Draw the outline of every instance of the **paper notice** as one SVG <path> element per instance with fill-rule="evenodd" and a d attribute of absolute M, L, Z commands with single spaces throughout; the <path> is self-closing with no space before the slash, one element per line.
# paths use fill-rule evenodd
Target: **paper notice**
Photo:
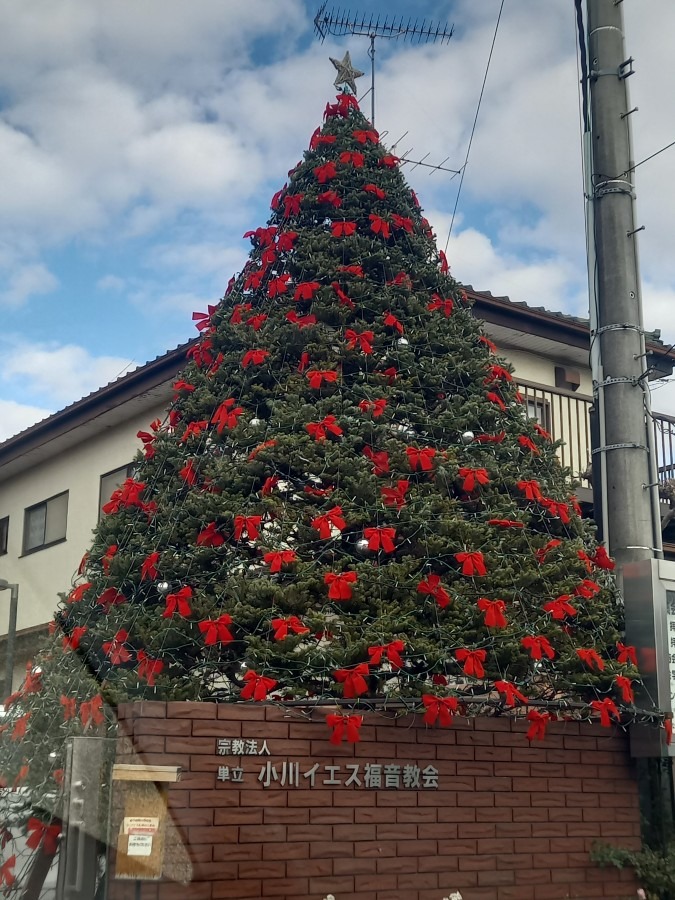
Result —
<path fill-rule="evenodd" d="M 153 836 L 149 834 L 130 834 L 128 840 L 127 856 L 150 856 L 152 851 Z"/>

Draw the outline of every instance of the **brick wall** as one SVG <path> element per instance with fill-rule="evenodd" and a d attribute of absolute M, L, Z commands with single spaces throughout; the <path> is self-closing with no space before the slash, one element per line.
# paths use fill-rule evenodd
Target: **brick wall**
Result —
<path fill-rule="evenodd" d="M 456 719 L 451 729 L 427 728 L 419 717 L 392 719 L 366 714 L 359 744 L 331 746 L 324 711 L 316 710 L 309 720 L 297 710 L 283 711 L 271 706 L 152 702 L 126 705 L 119 712 L 123 730 L 118 761 L 129 762 L 131 746 L 148 763 L 182 765 L 182 780 L 169 789 L 171 815 L 192 860 L 192 881 L 188 887 L 169 881 L 143 885 L 142 900 L 234 900 L 271 897 L 280 900 L 321 900 L 331 892 L 337 900 L 439 900 L 458 890 L 465 900 L 551 900 L 555 898 L 636 898 L 636 886 L 628 873 L 597 868 L 589 860 L 590 845 L 598 839 L 630 847 L 640 846 L 637 789 L 624 734 L 594 726 L 569 722 L 551 725 L 546 741 L 527 744 L 524 725 L 505 718 Z M 432 766 L 438 771 L 439 788 L 404 788 L 328 787 L 319 782 L 331 777 L 325 765 L 341 766 L 332 776 L 345 780 L 358 764 L 361 781 L 366 763 Z M 266 740 L 271 756 L 225 756 L 216 754 L 218 739 Z M 300 787 L 262 784 L 258 777 L 269 761 L 282 775 L 282 761 L 298 761 Z M 134 898 L 132 885 L 112 881 L 110 900 Z M 316 762 L 320 764 L 313 788 L 304 776 Z M 228 764 L 230 780 L 218 781 L 218 768 Z M 244 769 L 243 782 L 232 781 L 232 766 Z M 169 874 L 174 853 L 167 849 Z"/>

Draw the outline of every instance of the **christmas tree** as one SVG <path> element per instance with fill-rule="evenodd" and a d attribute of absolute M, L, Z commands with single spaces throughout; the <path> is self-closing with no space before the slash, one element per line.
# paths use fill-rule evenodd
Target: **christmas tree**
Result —
<path fill-rule="evenodd" d="M 253 245 L 248 262 L 218 305 L 193 315 L 200 335 L 178 380 L 168 417 L 143 431 L 135 473 L 113 493 L 72 588 L 55 615 L 51 637 L 18 693 L 7 699 L 0 746 L 0 767 L 5 786 L 30 788 L 47 811 L 63 768 L 62 747 L 67 735 L 106 727 L 106 708 L 137 698 L 243 702 L 300 700 L 350 711 L 365 701 L 424 711 L 427 721 L 448 724 L 453 714 L 529 709 L 531 740 L 542 736 L 552 709 L 582 703 L 582 713 L 609 723 L 632 698 L 634 650 L 621 644 L 621 610 L 606 554 L 579 510 L 548 434 L 525 413 L 511 373 L 474 317 L 395 158 L 347 92 L 325 109 L 325 123 L 272 201 L 269 223 L 247 233 Z M 332 716 L 334 739 L 358 739 L 358 716 Z"/>

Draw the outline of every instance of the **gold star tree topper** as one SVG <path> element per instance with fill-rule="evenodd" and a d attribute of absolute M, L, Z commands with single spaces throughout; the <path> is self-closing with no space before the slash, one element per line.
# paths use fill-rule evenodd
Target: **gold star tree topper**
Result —
<path fill-rule="evenodd" d="M 347 51 L 341 61 L 330 57 L 331 61 L 337 71 L 337 74 L 333 85 L 338 88 L 345 83 L 355 96 L 357 94 L 355 80 L 363 75 L 363 72 L 353 67 L 351 60 L 349 51 Z"/>

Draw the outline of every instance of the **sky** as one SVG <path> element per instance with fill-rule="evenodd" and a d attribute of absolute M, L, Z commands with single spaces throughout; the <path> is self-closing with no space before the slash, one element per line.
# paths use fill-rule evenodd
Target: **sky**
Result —
<path fill-rule="evenodd" d="M 334 92 L 331 58 L 350 50 L 355 66 L 368 70 L 367 38 L 352 36 L 318 41 L 312 23 L 321 0 L 114 0 L 0 0 L 0 441 L 195 335 L 190 313 L 220 299 L 230 275 L 242 269 L 249 246 L 242 233 L 267 221 L 270 200 L 302 153 Z M 448 250 L 453 276 L 477 289 L 576 315 L 588 315 L 574 10 L 572 0 L 506 0 Z M 396 153 L 457 169 L 463 164 L 501 0 L 375 0 L 357 0 L 352 9 L 371 15 L 414 14 L 456 28 L 447 45 L 377 42 L 376 125 Z M 675 4 L 670 0 L 624 0 L 628 53 L 634 57 L 636 73 L 630 80 L 636 160 L 641 160 L 675 139 L 672 98 L 675 94 Z M 659 328 L 666 343 L 675 342 L 675 189 L 675 147 L 637 169 L 638 218 L 646 327 Z M 459 181 L 448 173 L 407 166 L 405 172 L 445 247 Z M 675 384 L 656 383 L 653 401 L 656 410 L 675 413 Z M 357 83 L 361 94 L 369 89 L 366 75 Z"/>

